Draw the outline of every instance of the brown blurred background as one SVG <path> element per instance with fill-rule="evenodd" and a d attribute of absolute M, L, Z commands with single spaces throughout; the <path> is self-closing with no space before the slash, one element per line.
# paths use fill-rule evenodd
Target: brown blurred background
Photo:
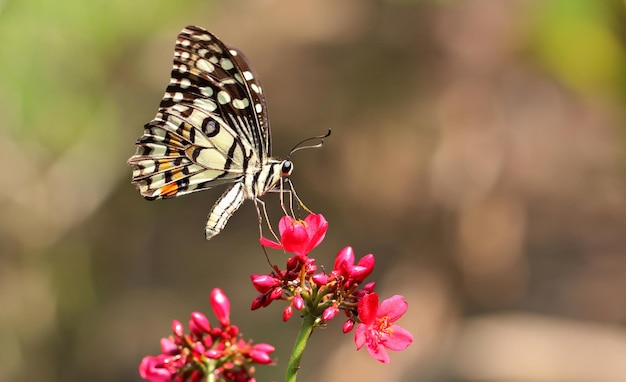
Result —
<path fill-rule="evenodd" d="M 363 351 L 355 353 L 352 335 L 341 335 L 341 319 L 313 335 L 304 357 L 301 381 L 529 381 L 626 381 L 626 208 L 625 177 L 626 19 L 622 0 L 506 0 L 432 1 L 391 0 L 243 1 L 0 1 L 0 202 L 0 381 L 140 381 L 136 368 L 144 355 L 159 353 L 159 337 L 168 335 L 172 318 L 186 320 L 193 309 L 210 313 L 208 293 L 219 286 L 231 297 L 232 317 L 249 339 L 276 344 L 278 367 L 257 369 L 259 381 L 281 380 L 299 321 L 281 322 L 281 304 L 251 313 L 248 308 L 255 295 L 248 274 L 269 271 L 258 244 L 256 213 L 248 202 L 214 241 L 204 241 L 205 216 L 223 188 L 168 201 L 145 202 L 130 184 L 130 168 L 125 164 L 143 127 L 154 115 L 168 80 L 176 35 L 187 24 L 202 25 L 247 54 L 258 72 L 268 99 L 276 156 L 284 156 L 298 140 L 334 129 L 324 148 L 296 153 L 293 180 L 302 199 L 331 222 L 326 241 L 312 255 L 328 269 L 340 248 L 351 244 L 359 257 L 374 252 L 377 262 L 374 279 L 383 298 L 399 293 L 409 300 L 409 312 L 399 323 L 414 332 L 415 342 L 406 352 L 392 353 L 392 365 L 380 365 Z M 275 222 L 280 215 L 275 196 L 266 197 Z M 282 265 L 285 257 L 275 252 L 273 260 Z"/>

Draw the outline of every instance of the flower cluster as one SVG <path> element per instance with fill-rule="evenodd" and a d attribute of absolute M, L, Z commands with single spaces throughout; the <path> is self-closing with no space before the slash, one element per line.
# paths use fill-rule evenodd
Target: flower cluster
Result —
<path fill-rule="evenodd" d="M 262 237 L 260 243 L 267 247 L 284 250 L 295 255 L 287 260 L 286 269 L 279 269 L 276 265 L 270 274 L 256 274 L 251 276 L 253 285 L 260 294 L 252 301 L 252 310 L 268 306 L 272 301 L 283 300 L 290 302 L 283 310 L 283 320 L 288 320 L 296 309 L 304 316 L 308 315 L 315 318 L 315 326 L 321 326 L 343 312 L 347 318 L 343 326 L 343 332 L 348 333 L 357 325 L 355 332 L 355 343 L 358 350 L 365 345 L 370 355 L 381 362 L 386 363 L 390 361 L 386 350 L 404 350 L 413 340 L 411 334 L 400 326 L 394 324 L 407 310 L 408 305 L 402 296 L 397 295 L 383 301 L 380 305 L 374 282 L 362 284 L 374 269 L 375 261 L 373 255 L 368 254 L 355 263 L 355 256 L 352 247 L 346 247 L 337 254 L 333 269 L 329 273 L 319 272 L 314 259 L 308 256 L 310 251 L 319 245 L 323 239 L 329 225 L 322 215 L 311 214 L 304 220 L 296 220 L 288 216 L 283 217 L 279 223 L 280 243 Z"/>
<path fill-rule="evenodd" d="M 182 323 L 175 319 L 172 324 L 173 335 L 161 339 L 161 354 L 154 356 L 147 356 L 143 358 L 139 368 L 141 377 L 152 382 L 181 381 L 199 381 L 203 380 L 253 382 L 254 364 L 272 364 L 270 355 L 274 350 L 273 346 L 263 343 L 254 345 L 249 341 L 244 341 L 237 326 L 231 324 L 229 315 L 230 311 L 230 303 L 226 296 L 220 289 L 216 288 L 211 292 L 210 302 L 220 327 L 211 327 L 209 321 L 205 315 L 199 312 L 192 312 L 189 324 L 189 333 L 185 333 Z"/>

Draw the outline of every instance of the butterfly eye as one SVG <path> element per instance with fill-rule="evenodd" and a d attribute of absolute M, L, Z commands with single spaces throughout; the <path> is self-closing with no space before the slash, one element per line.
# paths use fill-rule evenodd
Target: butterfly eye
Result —
<path fill-rule="evenodd" d="M 291 161 L 287 160 L 286 160 L 282 162 L 281 173 L 281 177 L 286 177 L 290 175 L 291 175 L 293 169 L 293 165 Z"/>

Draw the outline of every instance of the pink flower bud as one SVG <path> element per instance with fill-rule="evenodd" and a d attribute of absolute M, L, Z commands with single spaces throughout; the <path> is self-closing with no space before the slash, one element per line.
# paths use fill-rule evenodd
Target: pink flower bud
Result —
<path fill-rule="evenodd" d="M 369 254 L 360 259 L 357 265 L 353 267 L 350 275 L 353 280 L 351 281 L 358 283 L 362 282 L 366 278 L 370 275 L 374 268 L 375 262 L 374 256 L 371 254 Z"/>
<path fill-rule="evenodd" d="M 173 332 L 176 337 L 182 337 L 184 334 L 184 328 L 183 324 L 179 321 L 177 320 L 173 320 L 172 323 L 172 328 Z"/>
<path fill-rule="evenodd" d="M 354 252 L 351 246 L 347 246 L 340 251 L 337 255 L 335 261 L 333 270 L 342 276 L 347 278 L 350 274 L 353 266 L 355 257 L 354 256 Z"/>
<path fill-rule="evenodd" d="M 339 312 L 339 309 L 334 305 L 330 305 L 332 306 L 327 307 L 322 314 L 322 318 L 324 321 L 328 321 L 335 317 Z"/>
<path fill-rule="evenodd" d="M 261 293 L 265 293 L 273 287 L 277 286 L 281 284 L 280 280 L 276 279 L 276 278 L 269 275 L 262 275 L 252 274 L 251 278 L 253 285 L 257 291 Z"/>
<path fill-rule="evenodd" d="M 211 329 L 211 327 L 208 319 L 203 313 L 199 312 L 192 312 L 191 314 L 191 318 L 193 322 L 194 322 L 198 329 L 205 333 L 210 333 Z"/>
<path fill-rule="evenodd" d="M 371 282 L 366 284 L 365 285 L 363 288 L 366 292 L 371 293 L 375 290 L 376 283 L 375 282 Z"/>
<path fill-rule="evenodd" d="M 230 338 L 234 338 L 238 335 L 239 331 L 238 326 L 234 325 L 232 325 L 227 328 L 226 333 Z"/>
<path fill-rule="evenodd" d="M 204 353 L 206 357 L 210 358 L 211 359 L 217 359 L 221 358 L 224 354 L 224 352 L 220 350 L 214 349 L 209 349 Z"/>
<path fill-rule="evenodd" d="M 285 322 L 289 320 L 292 317 L 293 313 L 293 308 L 291 305 L 284 307 L 282 317 Z"/>
<path fill-rule="evenodd" d="M 203 344 L 205 347 L 206 348 L 210 348 L 213 344 L 213 337 L 210 335 L 206 336 L 202 339 Z"/>
<path fill-rule="evenodd" d="M 342 330 L 344 334 L 350 332 L 353 328 L 355 324 L 356 323 L 352 320 L 347 320 L 343 325 Z"/>
<path fill-rule="evenodd" d="M 202 343 L 197 342 L 195 343 L 194 343 L 192 347 L 192 351 L 196 357 L 199 357 L 204 354 L 206 349 Z"/>
<path fill-rule="evenodd" d="M 218 288 L 214 288 L 211 293 L 210 298 L 210 302 L 214 312 L 221 326 L 225 327 L 230 325 L 229 312 L 230 314 L 230 304 L 228 299 L 222 290 Z"/>
<path fill-rule="evenodd" d="M 171 355 L 178 354 L 179 350 L 177 344 L 169 338 L 162 338 L 160 342 L 161 348 L 161 352 L 164 354 Z"/>
<path fill-rule="evenodd" d="M 275 347 L 269 344 L 265 343 L 260 343 L 252 346 L 256 350 L 265 352 L 269 354 L 275 351 Z"/>
<path fill-rule="evenodd" d="M 189 328 L 192 335 L 196 338 L 201 338 L 205 332 L 200 328 L 197 325 L 193 320 L 194 319 L 190 319 L 188 323 Z"/>
<path fill-rule="evenodd" d="M 264 303 L 266 299 L 265 295 L 259 295 L 253 300 L 251 306 L 251 310 L 256 310 L 264 306 Z"/>
<path fill-rule="evenodd" d="M 269 297 L 270 301 L 276 300 L 281 298 L 283 293 L 283 288 L 281 287 L 276 287 L 278 288 L 274 288 L 270 293 Z"/>
<path fill-rule="evenodd" d="M 294 307 L 298 310 L 301 310 L 304 306 L 304 300 L 300 294 L 296 295 L 295 295 L 293 299 L 293 303 Z"/>
<path fill-rule="evenodd" d="M 250 358 L 255 362 L 261 364 L 268 364 L 272 362 L 271 357 L 266 353 L 261 351 L 251 350 L 249 354 Z"/>
<path fill-rule="evenodd" d="M 311 277 L 314 283 L 318 286 L 323 286 L 327 284 L 329 280 L 329 276 L 325 274 L 321 273 L 318 273 L 311 276 Z"/>
<path fill-rule="evenodd" d="M 269 354 L 274 352 L 275 348 L 268 344 L 263 343 L 252 346 L 251 350 L 249 354 L 252 359 L 256 362 L 260 364 L 268 364 L 272 362 L 271 358 Z"/>

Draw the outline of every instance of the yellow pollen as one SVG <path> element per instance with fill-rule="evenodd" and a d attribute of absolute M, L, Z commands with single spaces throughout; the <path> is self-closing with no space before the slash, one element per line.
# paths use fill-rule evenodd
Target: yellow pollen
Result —
<path fill-rule="evenodd" d="M 394 331 L 390 328 L 391 326 L 391 322 L 390 324 L 388 315 L 377 319 L 376 327 L 376 331 L 380 333 L 385 333 L 390 334 Z"/>

